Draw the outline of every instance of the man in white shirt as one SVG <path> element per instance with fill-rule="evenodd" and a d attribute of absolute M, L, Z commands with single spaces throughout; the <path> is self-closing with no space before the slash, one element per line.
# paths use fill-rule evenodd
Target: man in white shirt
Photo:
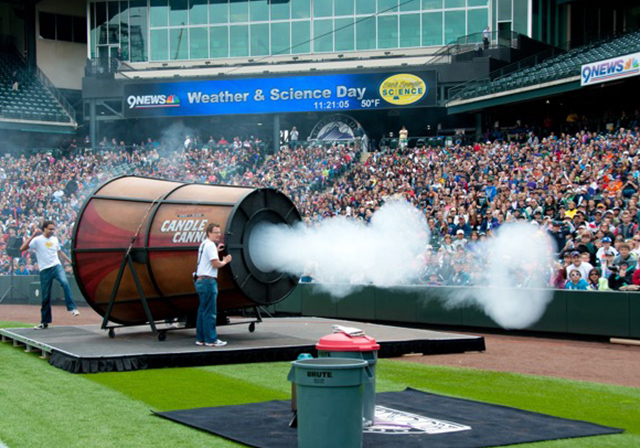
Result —
<path fill-rule="evenodd" d="M 573 251 L 571 255 L 572 255 L 572 264 L 567 267 L 567 278 L 573 270 L 578 270 L 581 274 L 581 278 L 585 279 L 589 278 L 588 276 L 589 272 L 594 268 L 589 262 L 582 261 L 581 257 L 581 253 L 578 251 Z"/>
<path fill-rule="evenodd" d="M 482 33 L 483 47 L 485 50 L 488 49 L 491 41 L 491 33 L 490 28 L 488 25 Z"/>
<path fill-rule="evenodd" d="M 54 235 L 56 227 L 54 222 L 45 220 L 42 225 L 42 229 L 35 229 L 32 235 L 27 241 L 22 244 L 20 250 L 23 251 L 28 248 L 35 251 L 40 274 L 42 301 L 41 312 L 41 323 L 34 329 L 46 329 L 52 321 L 51 300 L 51 291 L 54 280 L 57 280 L 61 285 L 63 289 L 67 310 L 75 316 L 79 315 L 70 287 L 59 257 L 63 258 L 69 265 L 71 261 L 61 249 L 58 239 Z"/>
<path fill-rule="evenodd" d="M 221 262 L 217 252 L 224 250 L 224 244 L 218 244 L 221 236 L 220 224 L 210 223 L 206 229 L 207 238 L 199 246 L 195 285 L 200 301 L 197 317 L 196 334 L 196 346 L 221 347 L 228 343 L 219 339 L 216 330 L 218 285 L 217 285 L 218 269 L 230 263 L 232 259 L 231 255 L 224 256 Z"/>
<path fill-rule="evenodd" d="M 290 145 L 291 149 L 295 148 L 297 146 L 299 137 L 299 133 L 296 127 L 297 126 L 293 126 L 291 131 L 289 135 Z"/>

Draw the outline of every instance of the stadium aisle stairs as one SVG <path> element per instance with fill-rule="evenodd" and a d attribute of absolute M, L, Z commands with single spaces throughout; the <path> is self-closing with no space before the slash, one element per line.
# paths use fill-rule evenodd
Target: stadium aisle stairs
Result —
<path fill-rule="evenodd" d="M 34 75 L 30 74 L 25 65 L 17 56 L 10 52 L 0 52 L 0 118 L 55 122 L 71 122 L 72 120 L 49 91 Z M 18 74 L 19 87 L 18 91 L 13 91 L 13 74 L 16 70 Z"/>

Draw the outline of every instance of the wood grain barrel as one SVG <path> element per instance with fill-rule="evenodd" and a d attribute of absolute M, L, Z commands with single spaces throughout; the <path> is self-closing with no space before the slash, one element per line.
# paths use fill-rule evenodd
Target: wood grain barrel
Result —
<path fill-rule="evenodd" d="M 249 247 L 253 228 L 264 223 L 293 225 L 301 219 L 298 210 L 287 196 L 274 189 L 185 183 L 133 176 L 122 176 L 104 183 L 87 199 L 76 219 L 71 247 L 74 272 L 77 283 L 87 302 L 100 315 L 104 317 L 113 294 L 114 300 L 108 320 L 125 325 L 140 325 L 149 321 L 136 283 L 137 279 L 154 321 L 182 317 L 193 318 L 197 313 L 198 299 L 192 277 L 196 267 L 199 243 L 206 237 L 206 226 L 213 222 L 220 224 L 226 250 L 234 258 L 229 265 L 219 271 L 218 311 L 227 311 L 277 303 L 287 297 L 299 282 L 297 277 L 277 272 L 263 272 L 252 261 Z M 128 253 L 131 258 L 136 277 L 123 261 Z M 119 287 L 115 288 L 120 271 L 121 279 Z"/>

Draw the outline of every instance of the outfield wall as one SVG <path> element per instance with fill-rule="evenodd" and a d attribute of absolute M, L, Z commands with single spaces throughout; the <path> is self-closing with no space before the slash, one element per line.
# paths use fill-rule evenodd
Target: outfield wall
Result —
<path fill-rule="evenodd" d="M 334 299 L 327 293 L 318 290 L 317 285 L 301 283 L 288 298 L 272 307 L 275 312 L 309 316 L 331 317 L 357 320 L 419 324 L 451 325 L 459 328 L 463 327 L 500 328 L 497 324 L 479 309 L 471 306 L 449 309 L 443 306 L 442 298 L 452 293 L 456 288 L 415 286 L 396 291 L 367 287 L 340 300 Z M 640 293 L 634 292 L 567 291 L 555 290 L 551 301 L 541 319 L 527 330 L 533 331 L 629 338 L 640 338 Z"/>
<path fill-rule="evenodd" d="M 0 276 L 0 297 L 5 297 L 1 304 L 41 304 L 40 281 L 39 276 L 30 276 L 14 276 L 12 281 L 10 276 Z M 87 306 L 87 304 L 78 288 L 74 277 L 68 277 L 74 299 L 78 306 Z M 54 282 L 52 292 L 52 305 L 64 305 L 64 297 L 62 289 L 58 282 Z M 13 280 L 13 290 L 9 290 Z M 2 320 L 2 313 L 0 308 L 0 320 Z"/>
<path fill-rule="evenodd" d="M 315 284 L 300 284 L 291 295 L 281 302 L 267 309 L 271 312 L 297 315 L 360 320 L 370 322 L 389 322 L 415 324 L 449 325 L 458 328 L 468 327 L 495 328 L 500 327 L 479 309 L 471 306 L 449 309 L 443 307 L 442 298 L 460 288 L 418 286 L 406 287 L 401 290 L 384 290 L 373 287 L 366 287 L 342 299 L 332 298 L 328 293 L 320 291 Z M 555 290 L 551 301 L 541 319 L 527 330 L 533 331 L 630 338 L 640 338 L 640 292 L 590 292 Z M 14 276 L 14 289 L 2 303 L 25 304 L 40 304 L 39 276 Z M 78 306 L 86 306 L 73 277 L 68 278 Z M 62 290 L 58 283 L 54 282 L 53 305 L 64 305 Z M 0 298 L 10 288 L 10 277 L 0 275 Z M 0 321 L 3 316 L 0 307 Z"/>

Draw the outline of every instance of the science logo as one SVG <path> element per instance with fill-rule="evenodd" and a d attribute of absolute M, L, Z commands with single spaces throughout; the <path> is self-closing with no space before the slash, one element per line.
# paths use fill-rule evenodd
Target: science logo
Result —
<path fill-rule="evenodd" d="M 640 64 L 638 60 L 640 54 L 637 53 L 632 55 L 600 61 L 594 63 L 583 65 L 581 71 L 581 86 L 597 83 L 609 81 L 625 77 L 634 76 L 640 74 Z"/>
<path fill-rule="evenodd" d="M 180 107 L 180 100 L 178 96 L 174 94 L 170 95 L 131 95 L 126 99 L 130 109 L 144 109 L 151 108 L 174 107 Z"/>
<path fill-rule="evenodd" d="M 396 105 L 407 105 L 416 103 L 426 95 L 427 91 L 427 85 L 420 77 L 410 74 L 397 74 L 385 79 L 381 84 L 379 90 L 380 96 L 389 103 Z"/>

